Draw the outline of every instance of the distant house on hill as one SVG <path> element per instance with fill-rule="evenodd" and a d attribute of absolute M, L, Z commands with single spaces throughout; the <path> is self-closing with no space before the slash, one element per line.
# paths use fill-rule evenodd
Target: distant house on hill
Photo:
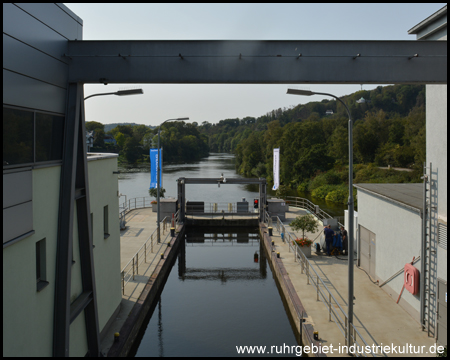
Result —
<path fill-rule="evenodd" d="M 356 103 L 360 103 L 358 104 L 365 103 L 370 103 L 371 101 L 372 100 L 367 100 L 362 97 L 358 100 L 356 100 Z"/>
<path fill-rule="evenodd" d="M 113 136 L 109 135 L 105 135 L 104 140 L 105 145 L 107 143 L 115 145 L 117 145 L 117 143 Z"/>
<path fill-rule="evenodd" d="M 86 131 L 86 138 L 87 152 L 91 152 L 90 151 L 93 145 L 94 139 L 94 131 Z"/>
<path fill-rule="evenodd" d="M 333 115 L 333 110 L 326 110 L 325 116 L 326 115 Z"/>

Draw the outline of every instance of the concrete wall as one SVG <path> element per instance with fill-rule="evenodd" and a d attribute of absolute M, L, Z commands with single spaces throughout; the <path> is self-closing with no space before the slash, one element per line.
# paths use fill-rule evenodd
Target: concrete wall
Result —
<path fill-rule="evenodd" d="M 358 223 L 366 228 L 376 234 L 376 277 L 381 283 L 389 278 L 398 271 L 404 268 L 405 264 L 411 262 L 414 256 L 417 258 L 421 252 L 421 219 L 419 213 L 394 204 L 358 188 Z M 419 320 L 420 302 L 419 294 L 414 295 L 404 290 L 399 304 L 405 308 L 418 322 Z M 396 302 L 403 285 L 404 279 L 403 272 L 388 283 L 382 287 Z M 420 259 L 414 266 L 420 271 Z"/>
<path fill-rule="evenodd" d="M 59 200 L 60 166 L 55 166 L 33 170 L 33 189 L 35 189 L 33 200 L 34 224 L 35 234 L 8 247 L 3 250 L 3 356 L 51 356 L 53 337 L 53 314 L 56 248 L 58 222 Z M 118 187 L 117 176 L 111 172 L 117 171 L 117 155 L 113 154 L 109 159 L 88 162 L 90 190 L 90 206 L 93 217 L 94 264 L 96 278 L 99 328 L 101 332 L 121 301 L 120 261 L 120 236 L 118 216 Z M 84 316 L 80 315 L 70 326 L 70 356 L 85 356 L 87 349 L 84 321 Z M 50 284 L 38 293 L 36 289 L 36 256 L 35 243 L 45 238 L 46 244 L 46 279 Z M 71 302 L 81 293 L 81 280 L 77 230 L 74 226 L 74 237 L 73 254 Z M 107 204 L 109 208 L 109 226 L 110 236 L 104 240 L 103 225 L 103 208 Z"/>

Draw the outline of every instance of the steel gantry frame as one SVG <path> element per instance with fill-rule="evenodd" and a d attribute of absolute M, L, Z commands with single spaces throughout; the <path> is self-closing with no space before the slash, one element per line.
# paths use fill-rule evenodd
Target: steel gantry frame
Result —
<path fill-rule="evenodd" d="M 225 178 L 222 176 L 218 178 L 186 178 L 182 177 L 177 179 L 178 199 L 178 204 L 180 212 L 180 218 L 184 221 L 186 213 L 186 190 L 185 188 L 186 184 L 246 184 L 255 184 L 259 185 L 259 221 L 264 221 L 264 210 L 267 198 L 267 183 L 265 178 L 256 179 L 234 178 Z"/>
<path fill-rule="evenodd" d="M 447 84 L 447 41 L 317 41 L 294 40 L 290 41 L 212 40 L 156 41 L 69 41 L 68 51 L 64 56 L 70 61 L 69 82 L 98 83 L 179 83 L 226 84 L 300 84 L 304 83 L 323 84 L 398 84 L 406 83 Z"/>
<path fill-rule="evenodd" d="M 84 117 L 83 84 L 88 83 L 230 84 L 434 84 L 447 84 L 447 41 L 441 41 L 209 41 L 68 41 L 67 53 L 62 55 L 68 62 L 68 92 L 63 159 L 61 176 L 55 287 L 53 355 L 58 356 L 69 356 L 69 325 L 84 309 L 88 346 L 88 355 L 99 356 L 99 334 L 90 217 Z M 83 292 L 74 302 L 70 304 L 74 209 L 76 204 Z M 226 183 L 260 184 L 260 205 L 266 203 L 266 179 L 227 179 Z M 179 178 L 178 183 L 179 198 L 184 198 L 186 183 L 199 183 L 200 179 Z M 217 183 L 220 179 L 202 179 L 207 183 Z M 180 201 L 182 219 L 185 214 L 184 202 Z M 260 220 L 263 219 L 263 206 L 260 206 Z"/>

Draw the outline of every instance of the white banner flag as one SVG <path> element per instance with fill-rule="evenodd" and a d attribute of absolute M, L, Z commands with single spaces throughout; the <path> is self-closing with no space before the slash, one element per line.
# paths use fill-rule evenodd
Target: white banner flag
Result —
<path fill-rule="evenodd" d="M 273 148 L 273 175 L 274 183 L 273 190 L 277 190 L 279 186 L 279 151 L 280 149 L 279 148 L 275 148 L 274 150 Z"/>

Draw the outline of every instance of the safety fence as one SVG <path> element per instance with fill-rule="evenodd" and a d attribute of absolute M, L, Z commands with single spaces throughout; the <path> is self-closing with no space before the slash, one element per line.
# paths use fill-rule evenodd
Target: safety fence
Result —
<path fill-rule="evenodd" d="M 251 205 L 247 202 L 239 202 L 235 203 L 219 202 L 215 203 L 211 202 L 191 201 L 186 201 L 186 215 L 192 216 L 199 215 L 211 216 L 213 217 L 218 215 L 223 216 L 229 216 L 233 217 L 246 216 L 258 217 L 259 215 L 258 210 L 253 208 L 253 204 Z"/>
<path fill-rule="evenodd" d="M 149 265 L 145 267 L 146 269 L 152 266 L 152 265 L 163 246 L 167 246 L 170 231 L 168 231 L 168 224 L 170 224 L 170 219 L 166 217 L 161 221 L 160 226 L 164 240 L 158 239 L 158 229 L 157 227 L 125 266 L 121 271 L 122 289 L 124 295 L 125 293 L 125 287 L 129 281 L 134 280 L 136 275 L 139 275 L 139 266 L 147 262 L 147 259 L 153 257 Z"/>
<path fill-rule="evenodd" d="M 373 337 L 355 314 L 353 316 L 355 321 L 351 324 L 351 343 L 347 344 L 348 322 L 348 316 L 342 307 L 334 296 L 303 252 L 300 246 L 295 243 L 296 236 L 290 232 L 277 216 L 275 227 L 281 236 L 282 241 L 288 245 L 289 252 L 292 252 L 295 260 L 301 268 L 301 274 L 306 274 L 306 284 L 313 285 L 316 289 L 317 297 L 317 301 L 321 301 L 327 309 L 328 313 L 329 321 L 333 321 L 338 327 L 344 338 L 345 345 L 350 346 L 354 345 L 360 347 L 367 346 L 367 349 L 373 349 L 372 345 L 378 345 Z M 356 327 L 363 328 L 373 342 L 370 346 Z M 271 228 L 274 221 L 265 211 L 264 221 Z M 385 357 L 388 356 L 383 352 L 380 354 L 370 350 L 370 354 L 375 357 L 381 355 Z M 356 353 L 357 356 L 365 355 Z"/>
<path fill-rule="evenodd" d="M 308 211 L 314 215 L 320 220 L 322 221 L 325 219 L 334 218 L 319 207 L 319 206 L 304 198 L 290 196 L 286 196 L 285 200 L 287 201 L 290 206 L 293 206 L 304 209 Z M 344 225 L 339 222 L 338 221 L 339 226 L 343 226 Z"/>

